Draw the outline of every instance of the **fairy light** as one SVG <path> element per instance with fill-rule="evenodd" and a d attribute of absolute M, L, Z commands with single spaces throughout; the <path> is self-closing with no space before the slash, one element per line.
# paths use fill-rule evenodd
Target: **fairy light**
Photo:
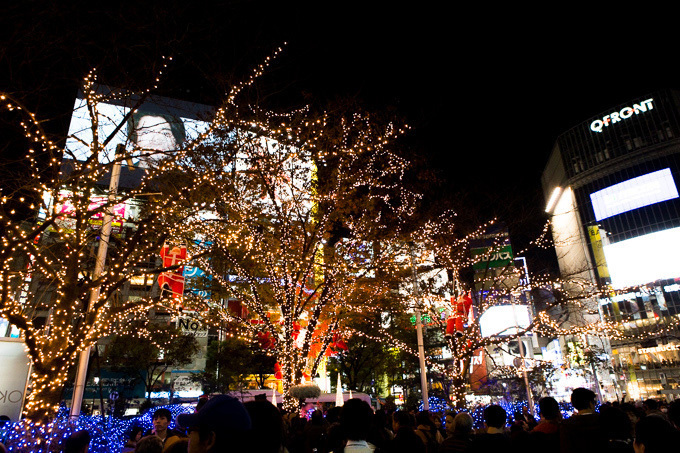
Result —
<path fill-rule="evenodd" d="M 114 451 L 121 451 L 133 427 L 142 427 L 145 432 L 153 428 L 152 413 L 159 408 L 166 408 L 171 412 L 170 429 L 175 429 L 177 415 L 184 413 L 190 413 L 194 411 L 193 407 L 178 405 L 168 405 L 154 408 L 136 417 L 129 419 L 121 419 L 107 416 L 105 424 L 102 416 L 86 416 L 82 415 L 76 420 L 71 420 L 66 409 L 62 408 L 53 420 L 48 423 L 37 423 L 25 420 L 14 423 L 7 423 L 0 430 L 0 435 L 9 451 L 17 453 L 46 453 L 54 451 L 62 451 L 67 438 L 76 431 L 85 430 L 90 434 L 91 438 L 88 451 L 94 453 L 108 453 Z"/>
<path fill-rule="evenodd" d="M 25 412 L 35 421 L 55 414 L 59 396 L 77 352 L 106 335 L 123 332 L 131 320 L 143 317 L 152 307 L 161 305 L 175 315 L 185 309 L 195 310 L 202 321 L 214 327 L 234 326 L 227 334 L 252 342 L 265 332 L 274 340 L 269 351 L 282 366 L 284 402 L 289 409 L 294 403 L 287 391 L 307 374 L 313 376 L 336 336 L 367 335 L 346 327 L 350 317 L 374 315 L 408 266 L 403 238 L 405 221 L 415 213 L 420 198 L 402 183 L 409 163 L 390 149 L 397 139 L 409 130 L 407 125 L 381 124 L 361 113 L 341 116 L 327 112 L 314 116 L 307 107 L 281 114 L 239 105 L 238 95 L 253 85 L 283 49 L 279 49 L 242 82 L 231 88 L 205 132 L 146 171 L 139 187 L 120 194 L 114 203 L 134 202 L 141 204 L 141 215 L 122 237 L 112 237 L 108 265 L 98 280 L 88 280 L 92 244 L 98 233 L 90 227 L 92 218 L 112 206 L 109 202 L 92 209 L 90 199 L 114 162 L 99 163 L 98 156 L 108 138 L 98 136 L 98 104 L 126 93 L 97 93 L 97 73 L 93 69 L 83 80 L 83 90 L 90 113 L 94 139 L 88 145 L 92 153 L 86 161 L 74 161 L 70 174 L 60 172 L 62 150 L 44 134 L 39 121 L 8 94 L 0 95 L 4 109 L 22 116 L 20 126 L 32 145 L 26 154 L 32 174 L 26 187 L 31 196 L 20 202 L 44 213 L 41 221 L 31 226 L 17 221 L 6 207 L 15 194 L 3 193 L 0 222 L 6 232 L 0 243 L 0 314 L 20 329 L 33 365 L 32 386 Z M 238 299 L 249 312 L 248 316 L 233 315 L 220 302 L 186 295 L 180 298 L 146 299 L 113 303 L 113 298 L 134 276 L 154 278 L 166 268 L 147 269 L 166 240 L 183 241 L 187 248 L 185 263 L 195 264 L 211 276 L 215 299 Z M 453 235 L 456 213 L 448 213 L 411 235 L 456 275 L 488 255 L 471 259 L 469 244 L 497 221 L 486 222 L 469 235 Z M 554 292 L 569 287 L 572 294 L 559 299 L 582 306 L 582 299 L 601 294 L 584 282 L 533 278 L 531 285 L 489 291 L 478 303 L 481 310 L 504 303 L 510 294 L 544 286 Z M 603 323 L 565 329 L 539 313 L 529 328 L 548 334 L 573 334 L 620 335 L 620 325 Z M 449 341 L 458 358 L 469 359 L 476 349 L 504 342 L 507 338 L 481 338 L 477 319 L 460 338 Z M 40 274 L 53 290 L 53 299 L 23 301 L 19 296 L 32 276 Z M 50 322 L 47 328 L 33 324 L 33 311 L 40 306 L 50 309 Z M 508 273 L 486 277 L 484 287 L 493 288 L 513 274 Z M 86 311 L 87 294 L 96 287 L 101 289 L 89 315 Z M 531 246 L 548 247 L 548 224 Z M 449 376 L 460 391 L 464 376 L 457 366 Z M 61 197 L 72 204 L 72 211 L 66 214 L 55 211 Z M 381 336 L 408 353 L 415 352 L 382 330 Z M 162 68 L 149 91 L 156 88 L 171 58 L 164 58 Z M 192 184 L 169 184 L 167 175 L 176 175 Z M 210 247 L 197 246 L 195 237 L 209 239 Z M 348 232 L 341 238 L 333 237 L 339 224 Z M 366 206 L 355 206 L 353 199 L 360 192 Z M 143 195 L 157 192 L 158 181 L 163 182 L 163 196 Z M 435 307 L 443 303 L 435 294 L 427 295 Z M 447 372 L 441 365 L 428 358 L 433 370 Z M 113 159 L 123 161 L 137 150 L 133 149 Z M 438 328 L 443 328 L 442 320 L 434 315 Z M 426 253 L 416 259 L 425 265 Z"/>
<path fill-rule="evenodd" d="M 223 126 L 228 146 L 235 146 L 235 172 L 220 174 L 214 171 L 213 190 L 223 196 L 211 222 L 197 225 L 202 236 L 211 238 L 214 253 L 198 261 L 198 266 L 210 275 L 224 297 L 239 300 L 249 312 L 249 318 L 241 318 L 214 304 L 205 308 L 211 312 L 205 320 L 220 319 L 226 323 L 239 325 L 240 336 L 266 334 L 275 341 L 270 346 L 281 367 L 284 404 L 294 405 L 288 393 L 291 386 L 300 383 L 303 377 L 313 375 L 336 335 L 348 335 L 339 325 L 349 314 L 369 310 L 391 290 L 384 280 L 374 278 L 377 272 L 394 278 L 402 266 L 394 259 L 403 250 L 390 244 L 389 238 L 399 235 L 400 226 L 394 223 L 390 236 L 379 220 L 382 213 L 368 210 L 346 218 L 343 212 L 355 191 L 366 190 L 367 203 L 379 204 L 397 218 L 404 218 L 413 212 L 413 203 L 419 198 L 404 189 L 401 182 L 407 162 L 389 151 L 389 145 L 406 130 L 389 125 L 382 128 L 363 114 L 334 119 L 327 113 L 316 119 L 303 108 L 290 115 L 265 115 L 263 121 L 241 120 L 233 114 Z M 342 220 L 350 234 L 331 245 L 327 241 L 337 220 Z M 374 247 L 370 233 L 383 229 L 381 248 Z M 333 175 L 319 181 L 318 173 Z M 229 268 L 229 277 L 220 272 L 220 268 Z M 228 104 L 220 113 L 228 112 Z M 333 168 L 325 164 L 333 160 Z"/>
<path fill-rule="evenodd" d="M 442 371 L 444 375 L 452 384 L 453 404 L 462 408 L 466 403 L 464 396 L 468 386 L 468 371 L 473 355 L 481 349 L 502 344 L 532 332 L 550 337 L 567 336 L 605 338 L 611 340 L 638 340 L 662 337 L 668 333 L 677 331 L 680 320 L 680 316 L 666 316 L 665 324 L 649 322 L 642 327 L 642 332 L 631 329 L 633 323 L 626 321 L 600 320 L 597 305 L 600 299 L 641 289 L 636 287 L 613 292 L 610 288 L 599 288 L 586 279 L 572 278 L 556 278 L 544 275 L 532 275 L 530 279 L 521 279 L 518 270 L 510 266 L 476 274 L 475 280 L 478 290 L 473 292 L 475 318 L 465 326 L 458 336 L 449 337 L 446 342 L 454 357 L 454 366 Z M 495 223 L 495 219 L 481 225 L 468 234 L 463 234 L 455 228 L 456 212 L 446 212 L 439 218 L 427 223 L 413 235 L 421 246 L 422 256 L 416 260 L 418 266 L 433 271 L 437 269 L 448 270 L 455 280 L 445 283 L 451 287 L 445 291 L 454 295 L 453 300 L 460 294 L 462 285 L 459 280 L 463 270 L 477 263 L 485 263 L 503 244 L 502 239 L 488 238 L 489 247 L 484 254 L 472 257 L 470 253 L 471 241 L 479 238 Z M 479 322 L 481 315 L 494 306 L 520 303 L 520 296 L 527 297 L 527 303 L 531 300 L 529 293 L 532 289 L 552 296 L 545 301 L 545 310 L 535 313 L 528 326 L 511 335 L 482 337 Z M 442 297 L 440 288 L 422 282 L 421 293 L 427 304 L 421 308 L 432 320 L 429 328 L 440 330 L 443 336 L 446 324 L 439 311 L 453 312 L 456 308 L 449 304 L 448 296 Z M 544 225 L 541 232 L 520 255 L 526 253 L 531 247 L 548 249 L 554 246 L 549 234 L 550 222 Z M 559 320 L 551 318 L 548 313 L 555 307 L 565 307 L 567 316 Z M 387 332 L 380 332 L 388 342 L 393 341 Z M 535 360 L 534 365 L 540 367 L 547 364 Z M 519 369 L 512 367 L 507 372 L 517 373 Z M 497 367 L 496 372 L 504 372 L 503 367 Z M 588 315 L 597 320 L 585 320 Z M 437 256 L 433 261 L 428 255 Z M 414 354 L 404 347 L 405 352 Z"/>
<path fill-rule="evenodd" d="M 374 247 L 376 238 L 396 237 L 401 233 L 400 221 L 413 213 L 419 197 L 403 188 L 402 180 L 408 163 L 390 150 L 391 145 L 409 126 L 380 125 L 367 115 L 357 113 L 341 117 L 327 113 L 314 117 L 306 107 L 285 114 L 268 112 L 250 106 L 249 112 L 237 103 L 239 94 L 254 84 L 283 49 L 277 49 L 242 82 L 232 87 L 205 132 L 146 171 L 138 188 L 119 193 L 115 203 L 140 202 L 142 212 L 123 236 L 110 238 L 107 266 L 97 280 L 88 279 L 92 245 L 98 233 L 90 227 L 92 219 L 112 206 L 109 202 L 92 209 L 89 200 L 115 161 L 123 161 L 138 150 L 132 149 L 106 163 L 98 160 L 110 138 L 99 136 L 99 105 L 131 93 L 99 93 L 96 69 L 91 70 L 83 80 L 83 91 L 92 126 L 92 140 L 86 144 L 92 153 L 85 161 L 74 161 L 69 172 L 60 170 L 61 155 L 74 155 L 70 150 L 60 150 L 43 132 L 37 119 L 7 94 L 2 97 L 6 109 L 24 116 L 20 125 L 33 145 L 26 153 L 32 170 L 28 189 L 42 220 L 32 226 L 16 222 L 3 205 L 14 194 L 4 193 L 0 221 L 8 233 L 0 244 L 2 262 L 0 314 L 20 328 L 33 366 L 32 385 L 25 413 L 34 421 L 55 414 L 59 394 L 78 351 L 108 334 L 124 332 L 132 320 L 145 316 L 149 309 L 160 304 L 172 313 L 193 308 L 208 325 L 241 324 L 229 334 L 255 341 L 258 333 L 269 332 L 276 344 L 270 353 L 278 358 L 284 374 L 284 398 L 288 405 L 287 390 L 306 374 L 313 374 L 337 335 L 343 318 L 349 313 L 367 311 L 391 290 L 375 273 L 395 278 L 401 266 L 393 259 L 400 251 L 392 246 Z M 153 278 L 165 269 L 146 269 L 166 240 L 186 241 L 188 262 L 199 264 L 228 297 L 240 299 L 251 315 L 247 318 L 233 317 L 218 302 L 191 297 L 112 302 L 125 283 L 136 277 Z M 354 213 L 344 222 L 350 236 L 330 246 L 327 242 L 336 223 L 344 218 L 354 193 L 364 191 L 366 202 L 377 209 Z M 53 298 L 47 302 L 30 293 L 22 300 L 27 279 L 37 275 L 53 289 Z M 178 187 L 165 183 L 162 196 L 144 196 L 157 190 L 155 184 L 169 174 L 179 175 L 192 183 Z M 47 328 L 33 325 L 33 310 L 42 304 L 51 311 Z M 165 58 L 154 82 L 140 97 L 156 88 L 171 58 Z M 192 244 L 197 235 L 212 241 L 207 249 Z M 99 295 L 87 311 L 87 294 L 99 287 Z M 380 220 L 388 211 L 397 222 L 386 226 Z M 230 280 L 224 272 L 223 263 L 241 284 Z M 200 215 L 207 210 L 216 216 L 206 221 Z M 214 155 L 201 154 L 205 147 L 218 151 Z M 55 208 L 69 202 L 68 213 Z M 249 318 L 262 320 L 262 325 L 254 326 Z M 49 162 L 49 172 L 40 163 Z"/>
<path fill-rule="evenodd" d="M 0 223 L 5 232 L 0 245 L 0 315 L 19 328 L 32 364 L 31 385 L 24 412 L 32 421 L 41 422 L 55 414 L 68 373 L 79 350 L 112 333 L 125 333 L 130 320 L 145 318 L 149 310 L 160 303 L 175 312 L 181 304 L 174 300 L 129 300 L 121 304 L 112 302 L 125 283 L 136 276 L 149 275 L 151 282 L 159 273 L 170 269 L 146 269 L 148 263 L 154 260 L 166 238 L 193 238 L 190 220 L 200 212 L 200 207 L 189 201 L 198 197 L 207 177 L 196 178 L 196 185 L 172 191 L 164 190 L 164 197 L 146 197 L 145 193 L 156 192 L 154 184 L 163 175 L 156 168 L 149 171 L 137 188 L 120 194 L 113 203 L 136 203 L 142 205 L 140 217 L 126 224 L 121 237 L 112 236 L 107 267 L 98 279 L 90 279 L 92 245 L 98 238 L 98 231 L 92 228 L 93 220 L 111 206 L 111 201 L 92 208 L 90 198 L 98 193 L 97 184 L 109 171 L 113 162 L 99 162 L 98 155 L 108 137 L 98 137 L 98 103 L 111 100 L 115 93 L 105 96 L 97 92 L 96 71 L 92 69 L 83 82 L 83 91 L 91 115 L 92 141 L 87 144 L 92 153 L 86 161 L 73 161 L 69 173 L 60 170 L 62 152 L 69 156 L 69 150 L 61 150 L 45 134 L 39 121 L 8 93 L 0 96 L 6 110 L 24 115 L 19 124 L 31 144 L 26 154 L 30 176 L 18 184 L 26 195 L 19 198 L 8 192 L 1 194 Z M 30 224 L 14 217 L 15 209 L 7 203 L 11 200 L 42 214 L 38 222 Z M 33 324 L 37 309 L 49 311 L 48 324 L 44 326 Z M 40 282 L 52 292 L 28 290 L 34 276 L 40 276 Z M 99 295 L 86 315 L 88 293 L 99 287 Z M 206 250 L 190 246 L 187 261 L 203 255 Z M 59 213 L 55 206 L 69 205 L 68 210 Z"/>

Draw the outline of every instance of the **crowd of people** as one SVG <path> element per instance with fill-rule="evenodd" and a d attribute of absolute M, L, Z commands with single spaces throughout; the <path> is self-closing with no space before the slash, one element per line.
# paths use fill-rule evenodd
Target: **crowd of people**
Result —
<path fill-rule="evenodd" d="M 148 432 L 133 427 L 124 452 L 147 453 L 261 452 L 266 453 L 486 453 L 526 452 L 575 453 L 603 452 L 618 453 L 646 453 L 680 451 L 680 400 L 667 405 L 650 399 L 640 406 L 627 403 L 607 403 L 597 406 L 596 395 L 588 389 L 579 388 L 572 391 L 571 402 L 575 413 L 565 418 L 557 401 L 550 396 L 538 400 L 538 420 L 525 408 L 510 414 L 500 405 L 489 405 L 483 409 L 483 426 L 475 426 L 476 422 L 468 412 L 448 412 L 441 417 L 428 411 L 415 413 L 404 410 L 388 413 L 383 410 L 375 410 L 362 399 L 349 399 L 343 406 L 330 408 L 325 413 L 315 409 L 309 418 L 296 414 L 285 414 L 265 399 L 242 403 L 234 397 L 222 395 L 202 400 L 194 413 L 178 415 L 176 422 L 177 428 L 171 430 L 172 415 L 166 408 L 157 409 L 153 415 L 153 429 Z M 65 453 L 86 453 L 88 436 L 80 431 L 65 443 Z"/>

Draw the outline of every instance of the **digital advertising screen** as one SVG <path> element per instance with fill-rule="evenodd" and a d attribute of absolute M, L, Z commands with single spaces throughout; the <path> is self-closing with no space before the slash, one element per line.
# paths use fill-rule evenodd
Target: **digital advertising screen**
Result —
<path fill-rule="evenodd" d="M 599 221 L 629 211 L 664 201 L 678 198 L 679 194 L 670 169 L 667 168 L 627 180 L 590 194 L 595 217 Z"/>
<path fill-rule="evenodd" d="M 498 305 L 487 308 L 480 318 L 480 328 L 482 336 L 485 337 L 501 335 L 512 335 L 529 326 L 531 322 L 529 308 L 525 305 Z"/>
<path fill-rule="evenodd" d="M 649 283 L 661 279 L 668 279 L 680 276 L 680 260 L 676 257 L 680 256 L 680 228 L 671 228 L 665 230 L 640 236 L 610 244 L 604 244 L 603 249 L 612 285 L 616 289 Z"/>
<path fill-rule="evenodd" d="M 95 124 L 99 142 L 103 143 L 111 134 L 115 135 L 99 153 L 99 162 L 110 162 L 113 158 L 117 144 L 124 144 L 127 150 L 135 150 L 135 164 L 142 167 L 149 166 L 150 161 L 159 159 L 168 153 L 178 149 L 186 142 L 194 139 L 207 130 L 214 109 L 209 106 L 156 96 L 151 96 L 140 105 L 134 97 L 126 97 L 119 99 L 103 95 L 103 99 L 91 110 L 80 92 L 75 101 L 65 148 L 64 158 L 83 161 L 91 156 L 93 151 L 93 124 Z M 135 112 L 127 118 L 126 115 L 136 106 Z M 108 88 L 101 87 L 103 94 L 109 93 Z"/>

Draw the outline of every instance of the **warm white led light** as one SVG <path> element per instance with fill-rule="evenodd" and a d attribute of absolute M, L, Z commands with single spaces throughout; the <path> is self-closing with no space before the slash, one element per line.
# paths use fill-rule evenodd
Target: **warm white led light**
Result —
<path fill-rule="evenodd" d="M 558 186 L 559 187 L 555 187 L 546 206 L 545 212 L 550 213 L 551 213 L 557 202 L 558 201 L 563 189 L 562 188 Z"/>

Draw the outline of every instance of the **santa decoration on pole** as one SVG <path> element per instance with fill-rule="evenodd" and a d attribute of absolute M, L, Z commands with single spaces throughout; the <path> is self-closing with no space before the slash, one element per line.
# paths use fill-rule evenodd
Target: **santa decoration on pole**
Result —
<path fill-rule="evenodd" d="M 172 245 L 165 243 L 160 254 L 163 261 L 163 267 L 168 268 L 179 265 L 176 269 L 172 269 L 165 272 L 160 273 L 158 277 L 158 283 L 162 293 L 169 293 L 172 298 L 179 299 L 183 296 L 184 288 L 184 267 L 183 263 L 187 257 L 187 250 L 185 245 Z"/>
<path fill-rule="evenodd" d="M 455 302 L 453 297 L 451 298 L 452 312 L 447 321 L 445 338 L 451 338 L 454 334 L 458 337 L 462 336 L 465 323 L 469 316 L 472 304 L 472 300 L 470 292 L 462 294 Z"/>

